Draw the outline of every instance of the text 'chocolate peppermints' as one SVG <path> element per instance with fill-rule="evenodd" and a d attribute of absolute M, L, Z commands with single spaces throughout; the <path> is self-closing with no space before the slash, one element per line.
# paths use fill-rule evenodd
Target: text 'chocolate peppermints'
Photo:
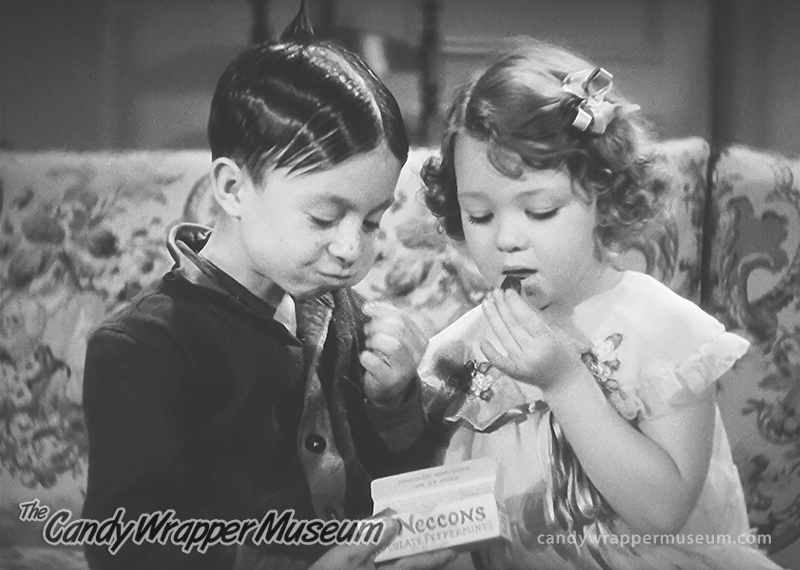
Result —
<path fill-rule="evenodd" d="M 518 276 L 510 275 L 503 280 L 501 287 L 502 290 L 506 290 L 510 288 L 517 292 L 519 294 L 521 294 L 521 280 Z"/>

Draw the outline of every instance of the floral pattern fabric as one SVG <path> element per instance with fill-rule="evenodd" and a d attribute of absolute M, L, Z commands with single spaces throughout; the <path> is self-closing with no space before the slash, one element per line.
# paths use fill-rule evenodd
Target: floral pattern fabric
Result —
<path fill-rule="evenodd" d="M 82 568 L 79 551 L 57 557 L 42 543 L 40 525 L 19 522 L 18 502 L 35 498 L 54 508 L 68 507 L 77 516 L 81 509 L 86 473 L 86 441 L 81 402 L 85 337 L 92 327 L 167 270 L 171 263 L 164 244 L 168 228 L 178 221 L 211 223 L 215 210 L 208 181 L 209 153 L 200 151 L 114 153 L 0 152 L 0 490 L 0 566 Z M 701 278 L 708 272 L 710 310 L 729 328 L 755 343 L 741 366 L 724 377 L 720 404 L 741 472 L 753 524 L 776 537 L 775 550 L 795 541 L 798 533 L 797 479 L 798 427 L 793 411 L 798 400 L 799 311 L 796 304 L 798 233 L 798 164 L 760 152 L 734 148 L 713 165 L 714 203 L 705 204 L 710 153 L 707 142 L 697 138 L 659 143 L 655 164 L 672 200 L 673 217 L 619 257 L 619 266 L 649 273 L 692 301 L 701 301 Z M 438 231 L 438 221 L 429 214 L 420 196 L 419 169 L 429 150 L 414 149 L 397 188 L 397 201 L 383 218 L 380 251 L 375 267 L 357 289 L 369 298 L 390 300 L 414 313 L 425 332 L 432 336 L 480 302 L 487 289 L 472 263 Z M 713 236 L 710 263 L 701 264 L 705 218 L 719 219 Z"/>
<path fill-rule="evenodd" d="M 707 308 L 731 330 L 751 341 L 754 346 L 723 380 L 719 400 L 728 428 L 734 455 L 744 487 L 751 524 L 772 537 L 771 551 L 777 552 L 790 546 L 796 560 L 800 560 L 800 161 L 737 146 L 721 152 L 714 169 L 711 207 L 715 226 L 708 229 L 711 244 L 708 267 Z"/>

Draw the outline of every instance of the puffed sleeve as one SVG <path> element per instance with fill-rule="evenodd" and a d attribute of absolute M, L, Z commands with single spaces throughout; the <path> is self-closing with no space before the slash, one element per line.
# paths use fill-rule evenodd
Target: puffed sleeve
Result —
<path fill-rule="evenodd" d="M 646 363 L 641 370 L 635 392 L 643 404 L 642 419 L 651 419 L 667 415 L 676 408 L 689 405 L 711 386 L 745 354 L 751 343 L 738 335 L 725 331 L 723 326 L 715 320 L 706 315 L 712 322 L 708 321 L 703 325 L 708 329 L 705 333 L 706 339 L 684 356 L 672 356 L 668 358 L 656 358 Z"/>

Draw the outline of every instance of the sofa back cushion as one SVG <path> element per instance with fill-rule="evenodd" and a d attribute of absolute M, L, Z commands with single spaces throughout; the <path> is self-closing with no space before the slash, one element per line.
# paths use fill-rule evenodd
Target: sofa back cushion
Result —
<path fill-rule="evenodd" d="M 86 483 L 87 443 L 81 403 L 84 352 L 87 334 L 103 318 L 162 275 L 172 265 L 163 243 L 168 229 L 180 220 L 212 223 L 215 208 L 207 176 L 211 156 L 205 151 L 132 153 L 0 153 L 0 283 L 0 365 L 2 369 L 0 407 L 0 547 L 42 546 L 40 525 L 19 521 L 19 503 L 35 499 L 53 509 L 67 508 L 79 517 Z M 430 150 L 414 149 L 397 188 L 397 202 L 383 218 L 379 260 L 358 289 L 369 298 L 390 300 L 417 314 L 427 333 L 433 335 L 481 300 L 486 290 L 479 274 L 462 250 L 449 244 L 421 200 L 419 169 Z M 621 265 L 651 273 L 688 298 L 699 301 L 701 234 L 709 146 L 698 138 L 659 144 L 657 165 L 671 196 L 674 216 L 620 258 Z"/>

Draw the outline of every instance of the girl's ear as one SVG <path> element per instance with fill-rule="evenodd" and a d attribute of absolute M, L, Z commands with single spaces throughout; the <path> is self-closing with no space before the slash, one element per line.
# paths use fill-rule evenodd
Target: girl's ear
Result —
<path fill-rule="evenodd" d="M 234 162 L 228 158 L 221 157 L 214 160 L 211 165 L 210 174 L 214 196 L 215 200 L 228 216 L 239 219 L 242 215 L 244 191 L 247 186 L 252 184 L 248 175 Z"/>

